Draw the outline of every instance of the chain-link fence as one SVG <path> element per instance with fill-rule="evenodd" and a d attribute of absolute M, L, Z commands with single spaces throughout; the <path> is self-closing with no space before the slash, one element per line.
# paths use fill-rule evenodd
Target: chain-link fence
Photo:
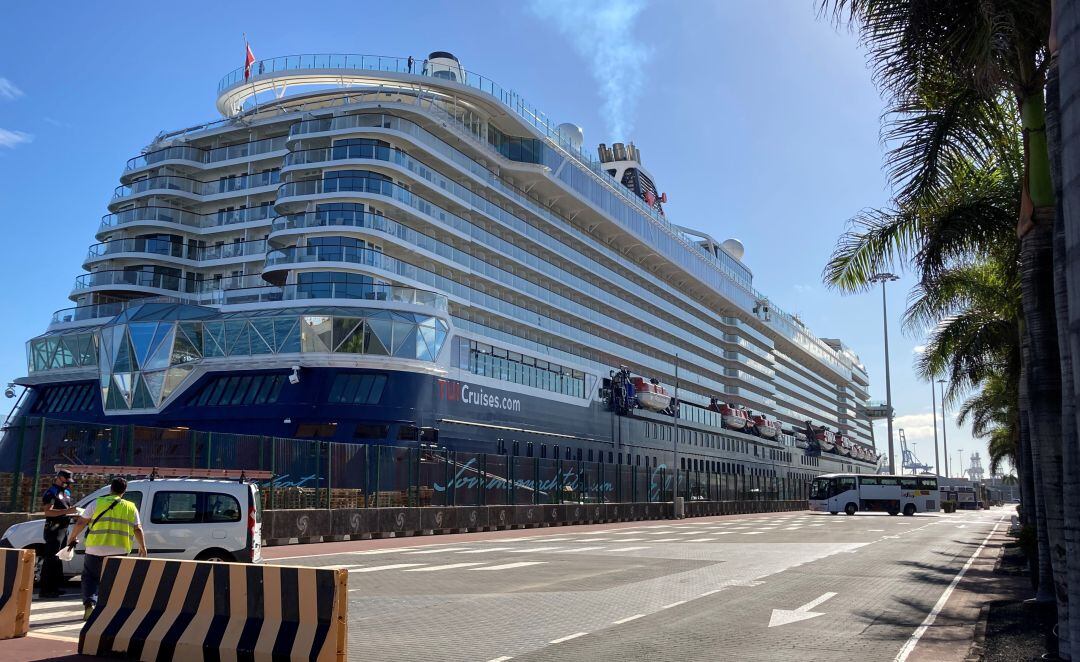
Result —
<path fill-rule="evenodd" d="M 129 425 L 100 425 L 24 417 L 9 430 L 0 459 L 0 505 L 14 512 L 32 512 L 38 509 L 38 496 L 48 487 L 57 464 L 204 470 L 223 469 L 267 471 L 272 477 L 261 482 L 264 507 L 271 509 L 582 503 L 648 502 L 671 501 L 675 477 L 668 468 L 454 451 L 433 444 L 404 447 L 194 431 L 186 428 L 157 428 Z M 678 494 L 689 501 L 766 500 L 807 499 L 810 482 L 804 480 L 683 470 L 677 476 Z M 74 497 L 80 498 L 108 482 L 107 475 L 82 475 L 77 484 Z"/>

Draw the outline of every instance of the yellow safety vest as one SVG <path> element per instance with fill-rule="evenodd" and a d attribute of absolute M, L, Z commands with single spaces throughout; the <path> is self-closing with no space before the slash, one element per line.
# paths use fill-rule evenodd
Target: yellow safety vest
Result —
<path fill-rule="evenodd" d="M 87 547 L 112 547 L 125 549 L 129 553 L 132 548 L 132 541 L 136 524 L 137 511 L 135 505 L 125 500 L 121 497 L 107 496 L 96 499 L 95 503 L 93 523 L 87 534 L 85 543 Z M 116 506 L 105 512 L 115 501 L 119 501 Z"/>

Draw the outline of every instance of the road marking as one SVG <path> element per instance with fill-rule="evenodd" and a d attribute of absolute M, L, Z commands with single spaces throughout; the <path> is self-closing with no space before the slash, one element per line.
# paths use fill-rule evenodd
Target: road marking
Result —
<path fill-rule="evenodd" d="M 666 538 L 662 539 L 658 539 L 652 540 L 650 542 L 658 543 L 665 542 L 670 542 L 681 541 L 684 539 L 676 538 Z"/>
<path fill-rule="evenodd" d="M 719 592 L 723 589 L 714 589 L 703 593 L 698 597 L 703 597 L 711 595 Z"/>
<path fill-rule="evenodd" d="M 979 555 L 989 540 L 997 530 L 1003 518 L 1001 517 L 971 556 L 953 579 L 922 623 L 914 632 L 894 659 L 894 662 L 904 662 L 913 651 L 921 638 L 932 625 L 944 607 L 955 588 L 973 563 L 975 558 Z"/>
<path fill-rule="evenodd" d="M 580 637 L 589 634 L 586 632 L 580 632 L 550 641 L 549 644 L 556 644 L 560 643 Z"/>
<path fill-rule="evenodd" d="M 614 552 L 622 552 L 649 549 L 649 546 L 633 546 L 629 547 L 619 548 L 608 550 Z"/>
<path fill-rule="evenodd" d="M 28 637 L 34 637 L 71 643 L 79 643 L 79 637 L 69 637 L 51 634 L 39 633 L 32 630 L 28 633 Z"/>
<path fill-rule="evenodd" d="M 460 551 L 455 553 L 462 554 L 477 554 L 509 550 L 514 548 L 508 547 L 495 547 L 493 548 L 477 549 Z"/>
<path fill-rule="evenodd" d="M 488 566 L 477 568 L 472 568 L 473 571 L 480 571 L 503 570 L 536 565 L 540 564 L 544 564 L 547 562 L 534 561 L 529 562 L 518 562 L 492 566 Z"/>
<path fill-rule="evenodd" d="M 402 568 L 408 568 L 425 565 L 422 563 L 399 563 L 395 564 L 391 564 L 379 566 L 375 566 L 353 570 L 352 572 L 361 573 L 372 572 Z M 359 589 L 351 589 L 355 591 Z"/>
<path fill-rule="evenodd" d="M 679 601 L 665 605 L 659 608 L 661 610 L 669 609 L 670 608 L 684 604 L 688 601 L 685 600 L 681 600 L 683 601 Z"/>
<path fill-rule="evenodd" d="M 547 552 L 559 550 L 564 549 L 563 547 L 557 547 L 533 547 L 521 549 L 517 549 L 511 550 L 507 553 L 526 553 Z"/>
<path fill-rule="evenodd" d="M 810 611 L 815 607 L 836 596 L 836 592 L 827 592 L 821 596 L 793 610 L 773 609 L 771 613 L 770 620 L 768 626 L 769 628 L 809 619 L 825 614 L 822 612 L 816 612 Z"/>
<path fill-rule="evenodd" d="M 867 532 L 883 532 L 886 530 L 880 529 L 868 529 Z"/>
<path fill-rule="evenodd" d="M 635 530 L 624 531 L 614 532 L 614 535 L 639 535 L 645 532 L 636 530 Z"/>
<path fill-rule="evenodd" d="M 483 564 L 483 562 L 466 562 L 462 563 L 456 563 L 407 569 L 402 572 L 428 572 L 445 570 L 465 567 L 469 567 Z"/>
<path fill-rule="evenodd" d="M 450 547 L 446 548 L 440 548 L 406 552 L 405 554 L 410 555 L 431 554 L 435 553 L 464 551 L 467 548 L 455 547 Z"/>
<path fill-rule="evenodd" d="M 695 539 L 687 540 L 687 542 L 697 543 L 706 542 L 713 542 L 717 539 L 715 538 L 697 538 L 699 539 Z"/>
<path fill-rule="evenodd" d="M 564 549 L 559 553 L 575 553 L 587 551 L 601 550 L 605 548 L 602 546 L 588 546 L 584 547 L 574 548 L 568 548 Z"/>
<path fill-rule="evenodd" d="M 375 555 L 393 553 L 402 552 L 408 550 L 417 549 L 414 547 L 406 547 L 404 548 L 395 548 L 371 550 L 354 552 L 345 552 L 347 553 L 357 555 Z M 286 558 L 305 558 L 303 557 L 283 557 Z M 276 561 L 281 559 L 269 559 L 272 561 Z"/>
<path fill-rule="evenodd" d="M 791 527 L 786 527 L 782 530 L 790 531 L 794 530 L 798 530 L 802 527 L 800 526 L 789 526 Z"/>
<path fill-rule="evenodd" d="M 503 656 L 487 661 L 490 662 L 506 662 L 509 660 L 514 659 L 510 656 Z"/>
<path fill-rule="evenodd" d="M 614 621 L 613 620 L 613 624 L 621 624 L 635 620 L 641 618 L 645 616 L 645 614 L 637 614 L 635 615 Z"/>
<path fill-rule="evenodd" d="M 756 535 L 764 533 L 764 531 L 743 531 L 745 532 L 740 532 L 740 534 L 745 535 Z"/>
<path fill-rule="evenodd" d="M 648 540 L 644 538 L 626 538 L 624 539 L 620 539 L 616 541 L 622 543 L 629 542 L 638 542 Z M 649 541 L 652 542 L 652 540 Z"/>

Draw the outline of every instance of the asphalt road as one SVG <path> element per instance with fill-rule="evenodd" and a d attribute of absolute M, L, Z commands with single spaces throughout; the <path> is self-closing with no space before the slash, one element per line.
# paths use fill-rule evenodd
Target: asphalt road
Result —
<path fill-rule="evenodd" d="M 802 512 L 557 528 L 272 548 L 268 562 L 349 568 L 349 657 L 362 660 L 467 660 L 471 661 L 616 659 L 622 662 L 637 660 L 892 660 L 901 652 L 959 572 L 1007 511 L 998 510 L 912 517 L 860 514 L 852 517 Z M 36 633 L 77 637 L 78 626 L 66 601 L 35 604 L 31 626 Z"/>

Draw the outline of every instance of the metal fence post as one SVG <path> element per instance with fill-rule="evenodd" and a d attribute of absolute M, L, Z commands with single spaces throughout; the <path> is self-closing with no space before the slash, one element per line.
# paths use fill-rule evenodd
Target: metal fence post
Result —
<path fill-rule="evenodd" d="M 31 500 L 28 510 L 34 512 L 40 485 L 40 475 L 44 440 L 45 436 L 46 420 L 43 416 L 40 420 L 39 436 L 35 467 L 35 473 L 33 487 L 31 494 Z"/>
<path fill-rule="evenodd" d="M 22 416 L 19 423 L 18 440 L 15 469 L 13 480 L 9 507 L 12 512 L 17 511 L 16 505 L 19 501 L 21 494 L 22 468 L 23 454 L 25 438 L 26 422 L 26 417 Z"/>
<path fill-rule="evenodd" d="M 508 501 L 508 505 L 517 505 L 517 500 L 516 496 L 517 488 L 515 476 L 516 456 L 508 455 Z"/>
<path fill-rule="evenodd" d="M 533 505 L 539 505 L 539 459 L 535 457 L 533 459 Z"/>
<path fill-rule="evenodd" d="M 276 505 L 275 494 L 276 470 L 276 437 L 271 437 L 270 464 L 270 478 L 269 493 L 270 509 L 274 509 Z"/>
<path fill-rule="evenodd" d="M 443 505 L 449 506 L 451 501 L 450 498 L 452 488 L 449 482 L 450 468 L 449 455 L 449 451 L 444 449 L 442 455 L 444 470 L 443 482 L 444 488 Z"/>
<path fill-rule="evenodd" d="M 332 442 L 326 441 L 326 448 L 326 508 L 331 510 L 332 506 Z"/>
<path fill-rule="evenodd" d="M 476 505 L 478 506 L 486 504 L 485 484 L 486 482 L 486 465 L 487 453 L 482 453 L 480 459 L 477 493 L 476 500 Z"/>
<path fill-rule="evenodd" d="M 213 436 L 213 432 L 207 432 L 207 438 L 205 451 L 206 453 L 206 468 L 208 469 L 212 468 L 212 452 Z"/>
<path fill-rule="evenodd" d="M 563 480 L 562 459 L 558 457 L 556 464 L 558 480 L 557 479 L 558 488 L 557 503 L 562 504 L 563 502 L 564 484 Z"/>
<path fill-rule="evenodd" d="M 135 428 L 134 424 L 129 424 L 128 429 L 128 460 L 127 464 L 130 466 L 134 466 Z"/>
<path fill-rule="evenodd" d="M 374 493 L 375 501 L 375 506 L 379 507 L 379 493 L 381 490 L 381 458 L 382 450 L 381 452 L 382 444 L 376 446 L 375 482 L 375 489 Z"/>

